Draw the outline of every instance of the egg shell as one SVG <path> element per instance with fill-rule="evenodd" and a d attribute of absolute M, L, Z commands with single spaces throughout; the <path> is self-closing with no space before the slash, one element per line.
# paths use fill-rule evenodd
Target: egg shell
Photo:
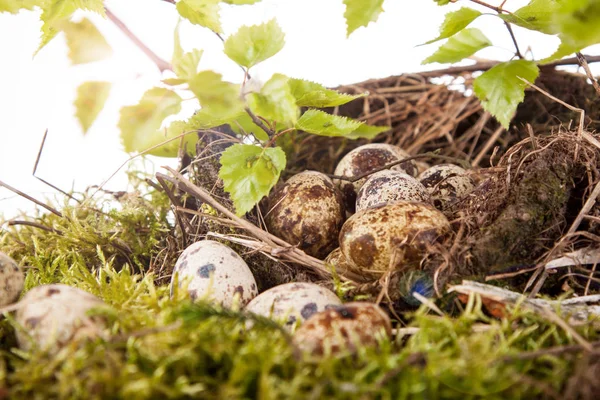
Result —
<path fill-rule="evenodd" d="M 375 304 L 363 302 L 354 302 L 331 308 L 316 314 L 297 329 L 293 337 L 294 342 L 298 348 L 313 355 L 334 354 L 343 351 L 355 352 L 358 348 L 377 345 L 379 340 L 391 337 L 391 321 L 385 312 Z"/>
<path fill-rule="evenodd" d="M 346 221 L 340 233 L 340 249 L 357 273 L 377 278 L 391 269 L 399 269 L 420 261 L 428 246 L 444 236 L 450 229 L 449 221 L 441 212 L 429 204 L 401 201 L 397 203 L 368 209 L 356 213 Z"/>
<path fill-rule="evenodd" d="M 24 275 L 23 273 L 15 261 L 10 257 L 0 251 L 0 306 L 4 306 L 12 303 L 16 300 L 23 289 L 24 281 Z"/>
<path fill-rule="evenodd" d="M 293 176 L 269 196 L 269 210 L 266 217 L 266 224 L 269 231 L 292 245 L 296 245 L 307 254 L 322 259 L 337 246 L 337 240 L 340 229 L 344 221 L 345 212 L 340 191 L 336 188 L 330 178 L 323 174 L 315 171 L 305 171 Z"/>
<path fill-rule="evenodd" d="M 341 159 L 336 167 L 334 174 L 340 176 L 345 176 L 350 178 L 357 177 L 366 173 L 374 171 L 388 164 L 410 157 L 410 155 L 397 146 L 379 143 L 372 143 L 358 147 L 347 154 Z M 366 182 L 366 177 L 355 182 L 336 180 L 334 182 L 341 190 L 347 210 L 352 213 L 354 213 L 357 194 L 361 187 Z M 391 167 L 390 169 L 404 172 L 413 177 L 417 175 L 417 168 L 414 162 L 410 160 Z"/>
<path fill-rule="evenodd" d="M 444 209 L 449 203 L 470 193 L 474 187 L 474 183 L 467 171 L 460 167 L 450 164 L 439 164 L 428 169 L 419 175 L 418 179 L 428 191 L 432 197 L 433 203 L 438 209 Z"/>
<path fill-rule="evenodd" d="M 259 315 L 272 318 L 276 320 L 283 320 L 285 317 L 285 326 L 291 328 L 299 321 L 302 323 L 316 313 L 337 305 L 341 305 L 341 302 L 334 292 L 313 283 L 298 282 L 294 282 L 276 286 L 262 293 L 255 298 L 246 306 L 246 310 Z"/>
<path fill-rule="evenodd" d="M 187 289 L 190 296 L 193 301 L 200 299 L 213 301 L 225 307 L 231 307 L 234 303 L 234 297 L 239 297 L 239 305 L 243 307 L 257 295 L 257 286 L 253 274 L 244 260 L 234 251 L 229 247 L 219 242 L 208 240 L 203 240 L 194 243 L 186 248 L 179 257 L 174 268 L 171 283 L 171 297 L 174 291 L 174 282 L 177 276 L 179 287 L 183 287 L 187 282 Z"/>
<path fill-rule="evenodd" d="M 61 284 L 50 284 L 36 287 L 27 292 L 20 302 L 14 319 L 24 328 L 25 332 L 17 330 L 17 340 L 21 349 L 29 350 L 34 342 L 42 349 L 57 348 L 73 341 L 100 336 L 104 327 L 104 323 L 102 317 L 86 315 L 91 309 L 105 306 L 105 303 L 95 296 L 77 288 Z"/>
<path fill-rule="evenodd" d="M 431 198 L 426 188 L 415 178 L 403 172 L 391 170 L 384 170 L 376 173 L 370 176 L 358 192 L 356 203 L 356 211 L 358 211 L 380 205 L 391 204 L 398 201 L 409 201 L 431 203 Z"/>

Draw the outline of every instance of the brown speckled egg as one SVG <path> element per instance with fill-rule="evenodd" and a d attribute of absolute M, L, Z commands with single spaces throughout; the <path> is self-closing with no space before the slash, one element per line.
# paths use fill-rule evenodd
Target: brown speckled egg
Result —
<path fill-rule="evenodd" d="M 433 243 L 450 231 L 450 225 L 447 219 L 441 212 L 429 204 L 401 201 L 397 203 L 368 209 L 358 212 L 347 220 L 340 233 L 340 249 L 350 264 L 356 268 L 354 272 L 364 275 L 369 275 L 373 278 L 377 278 L 387 271 L 419 262 L 428 245 Z"/>
<path fill-rule="evenodd" d="M 1 252 L 0 253 L 0 306 L 4 306 L 10 304 L 16 300 L 23 289 L 24 281 L 24 274 L 16 263 L 12 258 Z"/>
<path fill-rule="evenodd" d="M 466 195 L 472 191 L 474 187 L 473 181 L 469 176 L 467 171 L 460 167 L 450 164 L 441 164 L 430 168 L 419 175 L 418 179 L 429 192 L 433 200 L 433 204 L 439 209 L 443 209 L 451 202 Z"/>
<path fill-rule="evenodd" d="M 314 314 L 335 306 L 341 305 L 341 302 L 334 292 L 313 283 L 299 282 L 294 282 L 276 286 L 262 293 L 255 298 L 246 306 L 246 310 L 256 314 L 272 318 L 276 320 L 280 320 L 285 318 L 285 327 L 292 328 L 298 321 L 302 323 L 308 319 Z"/>
<path fill-rule="evenodd" d="M 396 146 L 388 144 L 373 143 L 361 146 L 351 151 L 342 158 L 336 167 L 334 174 L 340 176 L 345 176 L 351 178 L 373 171 L 386 165 L 411 156 L 408 153 Z M 357 193 L 366 180 L 366 177 L 355 182 L 336 180 L 335 184 L 341 189 L 346 207 L 349 212 L 354 212 Z M 413 177 L 417 175 L 417 168 L 413 160 L 401 163 L 391 168 L 393 170 L 402 171 Z"/>
<path fill-rule="evenodd" d="M 303 351 L 315 355 L 344 352 L 355 352 L 358 348 L 377 345 L 379 340 L 391 337 L 391 322 L 386 313 L 377 305 L 364 302 L 353 302 L 328 309 L 315 315 L 298 328 L 293 337 L 294 343 Z"/>
<path fill-rule="evenodd" d="M 26 331 L 17 330 L 17 338 L 20 348 L 27 350 L 31 348 L 32 344 L 37 344 L 40 348 L 45 349 L 56 346 L 60 347 L 72 341 L 100 336 L 104 327 L 103 318 L 88 315 L 90 309 L 104 307 L 105 303 L 95 296 L 77 288 L 61 284 L 50 284 L 36 287 L 27 292 L 18 304 L 20 305 L 16 313 L 15 319 Z"/>
<path fill-rule="evenodd" d="M 322 259 L 336 246 L 339 231 L 344 221 L 345 212 L 340 191 L 334 185 L 330 178 L 323 174 L 315 171 L 305 171 L 292 177 L 269 196 L 269 210 L 266 217 L 266 224 L 269 232 L 279 237 L 292 245 L 296 245 L 307 254 Z"/>
<path fill-rule="evenodd" d="M 192 300 L 208 300 L 220 304 L 225 307 L 231 307 L 234 303 L 234 299 L 238 297 L 239 305 L 243 307 L 258 294 L 256 282 L 252 273 L 245 261 L 234 251 L 222 243 L 210 240 L 201 240 L 187 247 L 180 255 L 174 268 L 171 283 L 171 296 L 174 292 L 174 284 L 176 279 L 180 288 L 187 283 L 187 290 Z"/>
<path fill-rule="evenodd" d="M 388 204 L 403 200 L 408 201 L 431 203 L 431 198 L 425 187 L 415 178 L 403 172 L 390 170 L 384 170 L 371 175 L 363 185 L 358 192 L 356 203 L 356 211 L 358 211 L 376 206 Z"/>

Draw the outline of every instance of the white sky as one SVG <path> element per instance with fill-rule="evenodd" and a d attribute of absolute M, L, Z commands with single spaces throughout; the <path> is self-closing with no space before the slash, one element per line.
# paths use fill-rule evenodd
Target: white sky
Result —
<path fill-rule="evenodd" d="M 155 66 L 109 21 L 92 14 L 87 16 L 93 20 L 112 46 L 115 54 L 109 59 L 98 63 L 75 66 L 69 64 L 64 37 L 60 34 L 33 59 L 33 54 L 39 43 L 39 12 L 22 12 L 18 15 L 0 14 L 0 179 L 40 200 L 54 195 L 54 191 L 31 176 L 32 170 L 44 131 L 48 128 L 49 134 L 38 169 L 38 176 L 65 190 L 81 190 L 90 185 L 99 184 L 112 174 L 129 156 L 122 151 L 117 126 L 120 106 L 136 103 L 146 90 L 158 84 L 161 77 Z M 226 37 L 240 26 L 260 23 L 275 17 L 286 33 L 286 46 L 278 55 L 253 68 L 252 75 L 266 81 L 274 71 L 332 86 L 422 70 L 420 62 L 438 47 L 434 45 L 420 47 L 416 45 L 435 37 L 446 12 L 466 5 L 467 1 L 441 8 L 431 0 L 387 0 L 378 22 L 360 29 L 346 40 L 342 0 L 264 0 L 254 6 L 222 7 L 221 18 Z M 162 58 L 170 61 L 173 45 L 173 33 L 178 17 L 174 6 L 159 0 L 106 0 L 105 4 L 137 35 Z M 239 82 L 242 78 L 240 69 L 223 54 L 220 40 L 206 29 L 183 22 L 181 32 L 184 49 L 199 48 L 205 50 L 200 69 L 212 69 L 223 74 L 225 79 Z M 78 85 L 89 80 L 105 80 L 113 83 L 110 98 L 96 122 L 84 137 L 74 115 L 73 103 Z M 477 56 L 503 60 L 510 58 L 513 51 L 512 43 L 503 25 L 492 16 L 484 16 L 471 25 L 481 29 L 495 43 L 495 47 L 481 51 Z M 559 42 L 555 39 L 517 28 L 515 32 L 522 50 L 532 47 L 535 57 L 539 59 L 552 53 Z M 32 205 L 0 187 L 0 215 L 13 216 L 18 209 L 31 210 Z M 115 190 L 126 189 L 125 174 L 118 174 L 106 187 Z M 523 0 L 508 0 L 506 8 L 515 9 L 525 4 Z M 186 102 L 182 116 L 190 116 L 195 107 L 194 102 Z M 173 164 L 175 160 L 154 158 L 156 168 L 166 164 Z M 432 64 L 426 69 L 435 69 L 443 66 Z M 586 51 L 596 54 L 600 47 Z"/>

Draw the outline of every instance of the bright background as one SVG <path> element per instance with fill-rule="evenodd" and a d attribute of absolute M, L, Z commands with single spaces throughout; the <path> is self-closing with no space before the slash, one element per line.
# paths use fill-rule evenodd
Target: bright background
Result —
<path fill-rule="evenodd" d="M 44 131 L 48 129 L 49 133 L 38 168 L 38 176 L 65 190 L 81 190 L 104 181 L 129 157 L 122 149 L 117 126 L 120 106 L 137 103 L 143 92 L 159 83 L 161 76 L 154 64 L 109 21 L 92 14 L 76 14 L 75 20 L 85 15 L 94 21 L 115 51 L 111 58 L 98 63 L 70 66 L 63 34 L 59 35 L 37 55 L 33 57 L 39 41 L 39 12 L 22 12 L 18 15 L 0 14 L 0 134 L 0 179 L 40 200 L 54 197 L 54 191 L 33 177 L 32 171 Z M 416 46 L 435 37 L 446 12 L 460 8 L 468 1 L 440 8 L 432 1 L 387 0 L 384 4 L 385 11 L 376 22 L 346 38 L 342 0 L 265 0 L 253 6 L 222 6 L 221 18 L 226 37 L 241 26 L 260 23 L 275 17 L 286 34 L 286 46 L 279 54 L 252 69 L 252 76 L 265 81 L 275 72 L 319 82 L 328 86 L 358 82 L 369 79 L 444 67 L 436 64 L 423 67 L 419 63 L 436 49 L 438 45 Z M 117 16 L 146 44 L 163 59 L 170 60 L 173 48 L 173 33 L 179 18 L 174 6 L 159 0 L 106 0 L 105 4 Z M 238 67 L 223 55 L 221 42 L 213 33 L 183 21 L 180 27 L 184 50 L 204 49 L 200 69 L 212 69 L 222 73 L 227 80 L 241 82 L 242 74 Z M 78 85 L 89 80 L 100 80 L 113 82 L 110 98 L 98 119 L 85 137 L 74 115 L 73 103 Z M 508 60 L 514 52 L 511 40 L 503 25 L 493 16 L 483 16 L 471 26 L 480 28 L 495 43 L 495 47 L 481 51 L 477 57 Z M 558 39 L 516 28 L 515 33 L 523 53 L 531 46 L 535 58 L 539 59 L 551 54 L 558 44 Z M 31 211 L 32 204 L 0 187 L 0 214 L 11 218 L 18 210 Z M 114 191 L 128 188 L 124 173 L 118 173 L 106 187 Z M 174 159 L 152 158 L 155 168 L 176 163 Z M 192 100 L 184 104 L 183 117 L 190 116 L 196 106 Z M 514 10 L 528 2 L 519 0 L 508 0 L 505 7 Z M 597 54 L 600 47 L 586 50 L 586 54 Z"/>

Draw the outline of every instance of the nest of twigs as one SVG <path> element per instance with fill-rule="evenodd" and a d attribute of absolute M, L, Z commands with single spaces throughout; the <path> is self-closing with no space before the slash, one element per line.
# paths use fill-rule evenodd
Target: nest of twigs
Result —
<path fill-rule="evenodd" d="M 396 144 L 413 155 L 428 153 L 422 160 L 434 164 L 442 162 L 435 156 L 444 156 L 468 162 L 472 166 L 471 173 L 478 184 L 474 192 L 451 205 L 446 211 L 455 230 L 444 242 L 431 249 L 420 265 L 421 270 L 432 277 L 436 292 L 442 297 L 446 283 L 468 277 L 480 280 L 495 279 L 524 288 L 552 291 L 570 281 L 570 287 L 583 293 L 594 289 L 598 276 L 591 267 L 573 275 L 571 270 L 551 276 L 542 269 L 545 262 L 569 250 L 599 245 L 600 239 L 600 210 L 592 205 L 600 175 L 597 167 L 600 156 L 600 143 L 594 132 L 598 124 L 599 97 L 584 76 L 545 69 L 536 83 L 556 97 L 586 111 L 583 131 L 578 124 L 580 115 L 533 89 L 528 91 L 510 130 L 506 131 L 484 110 L 471 92 L 472 74 L 436 77 L 429 74 L 410 74 L 365 82 L 338 88 L 342 92 L 370 94 L 346 105 L 330 111 L 362 120 L 370 124 L 390 126 L 390 130 L 376 137 L 374 141 Z M 360 283 L 356 277 L 339 275 L 323 262 L 310 256 L 266 231 L 259 206 L 242 218 L 237 217 L 217 175 L 219 154 L 235 138 L 224 130 L 199 133 L 198 156 L 192 160 L 185 160 L 180 170 L 158 175 L 159 181 L 170 196 L 176 211 L 178 244 L 181 249 L 203 237 L 226 241 L 244 257 L 255 274 L 260 290 L 291 281 L 311 281 L 330 286 L 347 283 L 348 295 L 368 295 L 399 308 L 405 307 L 402 294 L 407 283 L 406 272 L 391 272 L 376 282 Z M 287 138 L 286 146 L 291 149 L 288 167 L 283 176 L 309 169 L 331 174 L 337 162 L 350 150 L 367 142 L 315 136 L 299 133 Z M 574 275 L 587 276 L 587 283 L 573 280 Z"/>

